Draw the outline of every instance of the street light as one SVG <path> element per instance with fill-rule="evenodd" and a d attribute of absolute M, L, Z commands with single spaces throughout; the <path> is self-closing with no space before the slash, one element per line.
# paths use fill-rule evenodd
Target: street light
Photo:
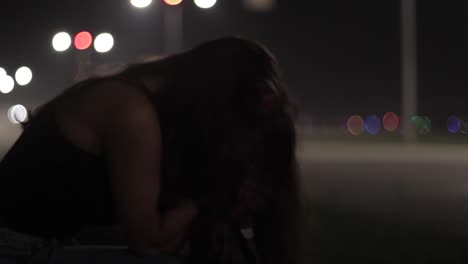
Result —
<path fill-rule="evenodd" d="M 58 32 L 53 38 L 52 43 L 54 50 L 58 51 L 56 52 L 61 52 L 65 51 L 70 47 L 72 42 L 71 38 L 69 34 L 65 32 Z"/>
<path fill-rule="evenodd" d="M 184 0 L 164 0 L 164 1 L 167 5 L 174 6 L 181 4 L 183 1 Z"/>
<path fill-rule="evenodd" d="M 163 10 L 164 52 L 167 53 L 172 53 L 180 51 L 183 45 L 183 9 L 181 5 L 185 0 L 162 0 L 168 7 Z M 194 0 L 194 3 L 199 7 L 205 9 L 212 8 L 217 2 L 217 0 Z M 132 4 L 141 7 L 146 7 L 149 3 L 139 5 L 136 0 L 131 0 Z M 143 2 L 145 0 L 139 0 Z"/>
<path fill-rule="evenodd" d="M 10 122 L 14 124 L 17 124 L 25 122 L 28 118 L 28 112 L 26 108 L 22 105 L 18 104 L 18 105 L 11 106 L 8 110 L 8 111 L 7 115 Z"/>
<path fill-rule="evenodd" d="M 95 50 L 100 53 L 105 53 L 109 51 L 113 48 L 114 43 L 114 39 L 112 35 L 108 33 L 101 33 L 95 38 L 94 45 Z"/>
<path fill-rule="evenodd" d="M 1 67 L 0 68 L 0 76 L 3 76 L 7 74 L 6 71 L 6 70 Z"/>
<path fill-rule="evenodd" d="M 0 92 L 4 94 L 8 94 L 9 93 L 14 89 L 14 84 L 15 86 L 14 80 L 11 76 L 7 75 L 1 75 L 0 78 Z"/>
<path fill-rule="evenodd" d="M 80 32 L 75 36 L 74 41 L 75 48 L 79 50 L 83 50 L 87 49 L 91 46 L 93 41 L 93 37 L 90 32 L 85 31 L 81 31 L 83 32 Z"/>
<path fill-rule="evenodd" d="M 211 8 L 216 4 L 217 0 L 194 0 L 194 3 L 199 7 L 205 9 Z"/>
<path fill-rule="evenodd" d="M 20 86 L 24 86 L 30 83 L 32 79 L 33 75 L 31 69 L 25 66 L 24 66 L 22 67 L 21 67 L 16 71 L 15 76 L 16 81 Z"/>
<path fill-rule="evenodd" d="M 152 0 L 132 0 L 130 1 L 133 6 L 137 8 L 145 8 L 149 6 L 152 2 Z"/>
<path fill-rule="evenodd" d="M 97 52 L 102 53 L 108 52 L 113 48 L 114 44 L 114 39 L 112 35 L 108 33 L 104 33 L 100 34 L 95 38 L 93 44 L 93 36 L 90 32 L 86 31 L 81 31 L 74 36 L 73 42 L 74 46 L 79 52 L 75 52 L 75 58 L 76 70 L 75 74 L 74 81 L 79 81 L 85 78 L 87 78 L 92 71 L 92 67 L 91 52 L 90 48 L 94 43 L 94 48 Z M 64 51 L 71 47 L 72 39 L 68 33 L 64 32 L 60 32 L 55 35 L 52 41 L 53 46 L 56 51 Z M 142 4 L 140 2 L 136 4 Z"/>

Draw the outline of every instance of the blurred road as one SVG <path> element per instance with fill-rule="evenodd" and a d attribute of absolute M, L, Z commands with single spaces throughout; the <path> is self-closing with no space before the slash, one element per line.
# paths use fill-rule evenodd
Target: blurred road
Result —
<path fill-rule="evenodd" d="M 448 230 L 455 230 L 464 234 L 468 237 L 468 215 L 468 146 L 464 145 L 389 144 L 320 143 L 302 142 L 299 146 L 299 155 L 302 173 L 301 178 L 301 186 L 305 194 L 312 202 L 329 206 L 378 214 L 388 214 L 411 218 L 428 223 L 441 224 Z M 0 142 L 0 159 L 22 130 L 20 126 L 9 124 L 4 119 L 0 121 Z"/>
<path fill-rule="evenodd" d="M 305 225 L 302 230 L 302 251 L 303 263 L 386 263 L 391 264 L 468 263 L 468 224 L 468 145 L 433 145 L 421 144 L 415 145 L 399 144 L 309 143 L 302 143 L 299 153 L 302 171 L 301 187 L 307 198 Z"/>
<path fill-rule="evenodd" d="M 372 214 L 382 214 L 414 220 L 423 223 L 437 226 L 451 232 L 462 233 L 468 237 L 468 146 L 442 145 L 371 144 L 325 144 L 304 143 L 300 151 L 300 157 L 302 169 L 302 176 L 301 180 L 303 191 L 313 202 L 339 208 L 355 210 Z"/>

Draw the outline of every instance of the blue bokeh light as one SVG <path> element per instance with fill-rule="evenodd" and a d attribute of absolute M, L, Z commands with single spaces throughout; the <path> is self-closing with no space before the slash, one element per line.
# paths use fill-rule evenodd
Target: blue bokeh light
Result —
<path fill-rule="evenodd" d="M 455 134 L 459 132 L 461 128 L 462 123 L 461 119 L 456 116 L 453 115 L 449 117 L 447 121 L 447 127 L 449 132 Z"/>
<path fill-rule="evenodd" d="M 381 119 L 376 115 L 371 115 L 365 118 L 365 129 L 368 133 L 372 135 L 376 135 L 379 134 L 382 128 L 382 126 Z"/>

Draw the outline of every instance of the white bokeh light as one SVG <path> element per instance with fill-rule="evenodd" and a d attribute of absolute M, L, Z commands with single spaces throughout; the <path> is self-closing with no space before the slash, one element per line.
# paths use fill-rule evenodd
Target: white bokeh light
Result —
<path fill-rule="evenodd" d="M 56 51 L 61 52 L 65 51 L 71 46 L 72 42 L 71 36 L 68 33 L 64 32 L 59 32 L 61 33 L 57 33 L 53 38 L 52 43 L 53 47 Z"/>
<path fill-rule="evenodd" d="M 197 6 L 201 8 L 207 9 L 212 7 L 216 4 L 217 0 L 196 0 L 194 1 Z"/>
<path fill-rule="evenodd" d="M 22 105 L 18 104 L 18 105 L 11 106 L 8 110 L 8 113 L 7 113 L 9 121 L 14 124 L 16 124 L 24 122 L 28 119 L 28 113 L 26 108 Z"/>
<path fill-rule="evenodd" d="M 19 85 L 24 86 L 30 83 L 32 79 L 33 75 L 31 69 L 25 66 L 24 66 L 22 67 L 21 67 L 16 71 L 15 76 L 16 81 Z"/>
<path fill-rule="evenodd" d="M 113 48 L 114 44 L 114 39 L 112 35 L 108 33 L 101 33 L 103 34 L 99 34 L 95 39 L 94 43 L 94 47 L 97 52 L 104 53 L 109 51 Z"/>
<path fill-rule="evenodd" d="M 5 76 L 7 74 L 6 70 L 1 67 L 0 68 L 0 76 Z"/>
<path fill-rule="evenodd" d="M 4 94 L 8 94 L 9 93 L 14 89 L 14 84 L 15 86 L 14 80 L 11 76 L 7 75 L 0 75 L 0 92 Z"/>
<path fill-rule="evenodd" d="M 139 8 L 145 8 L 149 6 L 152 2 L 152 0 L 132 0 L 130 1 L 133 6 Z"/>

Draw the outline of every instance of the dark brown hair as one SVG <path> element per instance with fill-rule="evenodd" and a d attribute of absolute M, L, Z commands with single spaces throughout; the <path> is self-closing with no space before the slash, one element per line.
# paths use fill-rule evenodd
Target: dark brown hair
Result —
<path fill-rule="evenodd" d="M 264 207 L 255 213 L 256 240 L 261 254 L 267 263 L 295 263 L 297 238 L 296 234 L 299 200 L 297 182 L 296 138 L 295 123 L 297 116 L 296 107 L 289 96 L 276 59 L 264 46 L 254 41 L 237 37 L 227 37 L 203 43 L 188 51 L 166 57 L 154 62 L 134 65 L 122 74 L 129 75 L 135 73 L 161 76 L 166 82 L 165 88 L 153 97 L 160 115 L 164 139 L 164 169 L 173 176 L 164 179 L 165 191 L 173 193 L 179 191 L 201 202 L 208 201 L 216 209 L 207 219 L 215 220 L 228 212 L 236 202 L 237 192 L 244 176 L 250 175 L 256 180 L 265 199 Z"/>

